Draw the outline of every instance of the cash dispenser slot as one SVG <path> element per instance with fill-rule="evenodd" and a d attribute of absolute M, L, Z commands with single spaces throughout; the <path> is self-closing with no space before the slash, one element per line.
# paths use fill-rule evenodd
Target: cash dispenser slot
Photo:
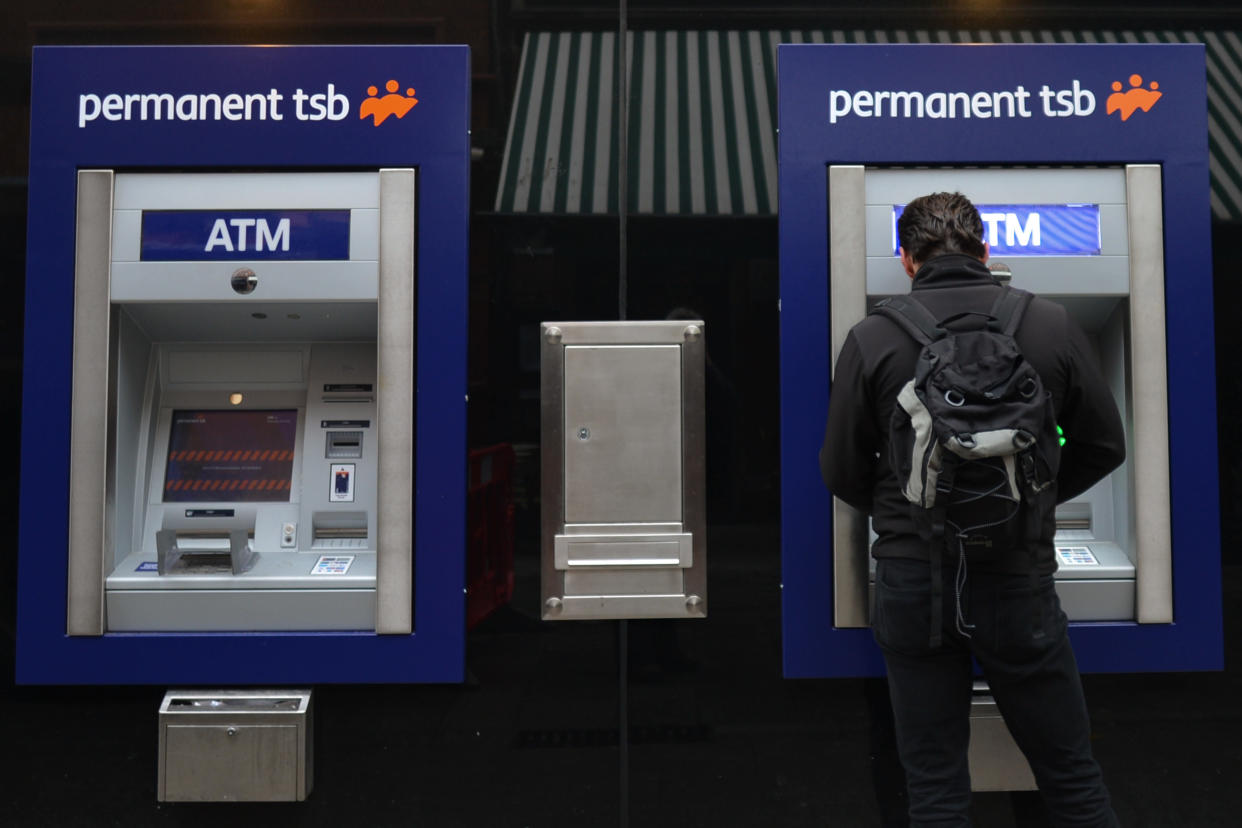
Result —
<path fill-rule="evenodd" d="M 315 512 L 312 519 L 312 549 L 316 550 L 366 548 L 368 540 L 367 514 L 363 512 Z"/>
<path fill-rule="evenodd" d="M 1057 508 L 1055 522 L 1057 539 L 1072 537 L 1079 538 L 1091 538 L 1092 524 L 1092 511 L 1090 502 L 1072 502 L 1061 505 Z"/>

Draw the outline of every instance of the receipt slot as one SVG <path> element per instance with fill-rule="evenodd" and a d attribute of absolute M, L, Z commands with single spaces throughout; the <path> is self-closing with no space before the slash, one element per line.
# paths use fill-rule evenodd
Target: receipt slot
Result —
<path fill-rule="evenodd" d="M 701 321 L 654 322 L 559 322 L 542 324 L 542 613 L 545 620 L 705 617 L 707 609 L 706 578 L 704 415 L 704 327 Z"/>
<path fill-rule="evenodd" d="M 836 355 L 848 331 L 878 298 L 909 291 L 909 282 L 896 257 L 895 217 L 909 200 L 938 190 L 961 191 L 979 205 L 994 264 L 1005 267 L 1013 285 L 1061 303 L 1086 333 L 1124 421 L 1127 455 L 1124 466 L 1056 511 L 1057 589 L 1068 615 L 1076 656 L 1083 672 L 1221 669 L 1222 643 L 1206 101 L 1201 45 L 866 45 L 804 44 L 779 47 L 780 142 L 782 611 L 784 671 L 790 677 L 882 675 L 884 664 L 868 625 L 869 522 L 832 498 L 820 479 L 816 452 L 822 441 Z"/>
<path fill-rule="evenodd" d="M 69 529 L 70 635 L 126 631 L 368 630 L 409 633 L 411 614 L 413 335 L 413 243 L 416 171 L 394 169 L 368 173 L 168 174 L 85 170 L 78 173 L 76 290 Z"/>
<path fill-rule="evenodd" d="M 1126 428 L 1126 463 L 1082 495 L 1058 507 L 1055 542 L 1057 590 L 1070 620 L 1169 623 L 1172 619 L 1167 386 L 1161 178 L 1157 165 L 1132 165 L 1110 168 L 918 170 L 833 165 L 829 169 L 829 221 L 832 232 L 829 303 L 832 309 L 833 363 L 848 331 L 880 297 L 909 293 L 909 279 L 897 258 L 896 221 L 905 203 L 930 192 L 963 192 L 978 206 L 991 250 L 990 265 L 1009 275 L 1010 284 L 1061 303 L 1088 335 Z M 870 533 L 854 509 L 833 499 L 834 624 L 840 628 L 867 624 Z"/>
<path fill-rule="evenodd" d="M 465 46 L 152 47 L 36 47 L 33 58 L 19 554 L 17 680 L 21 683 L 312 686 L 318 683 L 460 681 L 464 674 L 466 444 L 465 440 L 470 58 Z"/>

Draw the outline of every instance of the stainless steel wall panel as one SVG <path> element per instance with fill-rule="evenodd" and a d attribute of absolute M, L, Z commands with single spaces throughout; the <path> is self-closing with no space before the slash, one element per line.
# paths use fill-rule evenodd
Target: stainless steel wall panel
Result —
<path fill-rule="evenodd" d="M 706 611 L 703 331 L 701 321 L 545 323 L 542 330 L 543 506 L 542 580 L 545 618 L 701 617 Z"/>

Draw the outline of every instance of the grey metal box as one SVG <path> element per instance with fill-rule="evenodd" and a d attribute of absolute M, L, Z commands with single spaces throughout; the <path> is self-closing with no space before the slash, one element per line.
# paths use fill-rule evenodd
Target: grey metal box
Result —
<path fill-rule="evenodd" d="M 706 613 L 704 390 L 705 349 L 702 322 L 697 320 L 544 323 L 542 327 L 542 588 L 544 620 L 642 618 L 702 618 Z"/>
<path fill-rule="evenodd" d="M 159 709 L 158 801 L 302 801 L 311 793 L 313 773 L 311 691 L 307 690 L 266 690 L 168 691 Z"/>

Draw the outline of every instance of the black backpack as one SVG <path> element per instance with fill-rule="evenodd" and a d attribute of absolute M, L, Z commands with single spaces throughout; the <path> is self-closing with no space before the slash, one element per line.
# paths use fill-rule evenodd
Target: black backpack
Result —
<path fill-rule="evenodd" d="M 1052 399 L 1034 368 L 1024 357 L 1013 336 L 1032 297 L 1030 293 L 1004 286 L 989 313 L 963 312 L 938 320 L 914 297 L 898 296 L 882 300 L 870 311 L 893 320 L 922 346 L 912 379 L 901 390 L 890 421 L 889 458 L 922 537 L 929 542 L 932 573 L 932 646 L 939 646 L 943 562 L 946 549 L 956 553 L 958 561 L 957 630 L 967 636 L 970 627 L 962 615 L 960 593 L 968 564 L 1004 561 L 1029 549 L 1029 570 L 1035 578 L 1035 546 L 1055 517 L 1055 481 L 1061 453 Z"/>

